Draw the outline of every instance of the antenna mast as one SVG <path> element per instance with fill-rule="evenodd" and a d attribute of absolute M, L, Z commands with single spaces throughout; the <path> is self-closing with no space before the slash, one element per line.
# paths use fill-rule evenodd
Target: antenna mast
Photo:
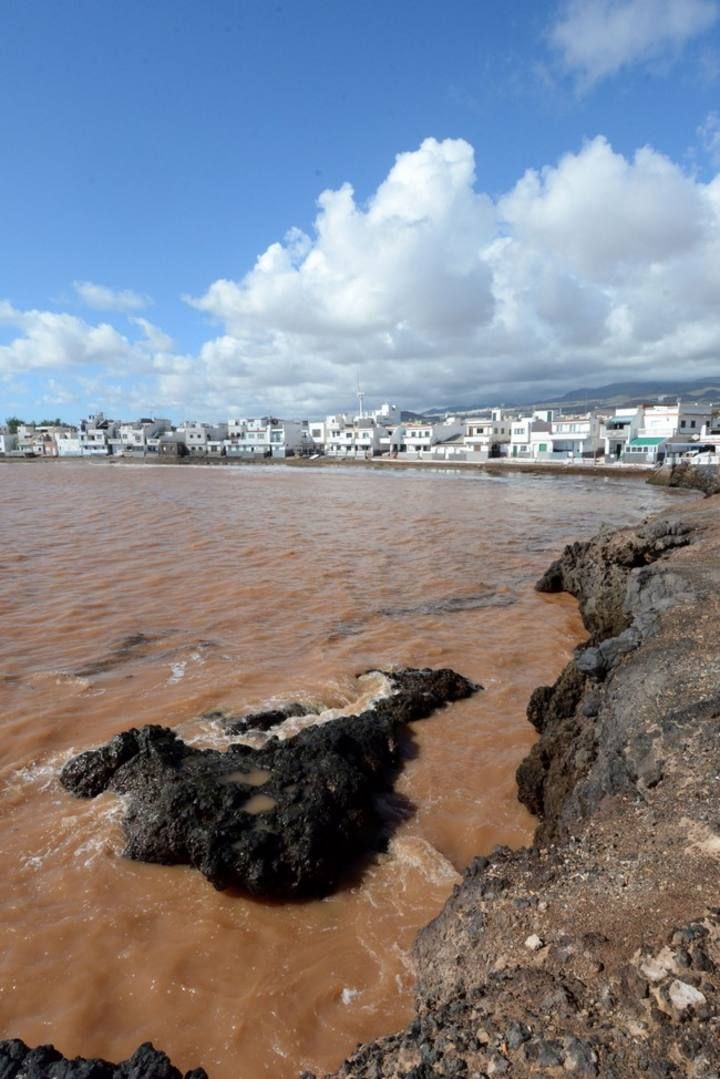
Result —
<path fill-rule="evenodd" d="M 361 389 L 360 384 L 358 379 L 356 395 L 359 403 L 360 413 L 360 419 L 364 419 L 364 405 L 365 393 Z"/>

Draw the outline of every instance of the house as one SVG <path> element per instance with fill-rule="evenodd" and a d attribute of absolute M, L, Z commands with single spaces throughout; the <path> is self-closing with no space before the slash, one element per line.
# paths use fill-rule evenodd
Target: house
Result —
<path fill-rule="evenodd" d="M 672 405 L 656 404 L 639 406 L 637 422 L 622 454 L 622 460 L 626 463 L 637 463 L 653 465 L 664 459 L 665 453 L 663 447 L 664 443 L 675 436 L 682 436 L 692 443 L 699 436 L 704 426 L 710 422 L 712 417 L 712 406 L 708 405 L 688 404 L 678 401 Z"/>
<path fill-rule="evenodd" d="M 57 457 L 59 453 L 57 441 L 62 435 L 74 433 L 75 429 L 61 424 L 19 424 L 17 430 L 17 451 L 27 456 Z"/>
<path fill-rule="evenodd" d="M 309 437 L 307 423 L 303 421 L 282 420 L 268 416 L 252 419 L 230 419 L 226 425 L 227 433 L 223 443 L 227 457 L 263 457 L 267 456 L 284 457 L 308 450 L 312 445 Z"/>
<path fill-rule="evenodd" d="M 630 440 L 626 446 L 622 459 L 625 464 L 654 465 L 663 460 L 664 456 L 663 446 L 667 439 L 662 436 L 651 436 L 639 435 Z"/>
<path fill-rule="evenodd" d="M 551 416 L 551 430 L 552 450 L 553 454 L 561 454 L 567 457 L 597 457 L 605 452 L 605 418 L 593 412 L 584 414 L 555 416 Z"/>
<path fill-rule="evenodd" d="M 629 442 L 637 436 L 642 417 L 642 411 L 639 407 L 634 408 L 624 407 L 615 410 L 615 414 L 607 418 L 605 424 L 604 453 L 606 460 L 620 460 L 624 453 Z"/>
<path fill-rule="evenodd" d="M 11 433 L 5 428 L 0 428 L 0 455 L 5 455 L 17 452 L 18 439 L 16 433 Z"/>
<path fill-rule="evenodd" d="M 387 434 L 387 429 L 379 424 L 371 417 L 359 417 L 352 419 L 343 413 L 327 417 L 325 451 L 328 456 L 349 458 L 374 456 L 382 451 L 381 438 Z"/>
<path fill-rule="evenodd" d="M 449 416 L 441 421 L 416 421 L 408 422 L 403 425 L 402 439 L 399 448 L 399 452 L 408 456 L 414 455 L 421 458 L 430 453 L 432 447 L 439 443 L 443 443 L 456 436 L 462 436 L 464 432 L 463 423 L 458 418 Z"/>
<path fill-rule="evenodd" d="M 82 456 L 106 456 L 117 449 L 120 445 L 119 434 L 119 423 L 104 416 L 101 411 L 80 421 L 78 436 L 80 445 L 80 452 Z"/>
<path fill-rule="evenodd" d="M 157 440 L 157 454 L 159 459 L 166 460 L 177 460 L 189 455 L 189 451 L 186 443 L 183 438 L 178 437 L 177 432 L 169 432 L 160 436 Z"/>
<path fill-rule="evenodd" d="M 157 452 L 157 440 L 160 435 L 170 431 L 172 426 L 168 419 L 148 418 L 142 418 L 136 421 L 121 423 L 119 429 L 120 444 L 122 452 L 137 452 L 144 453 L 148 452 L 149 444 L 153 443 L 153 452 Z"/>
<path fill-rule="evenodd" d="M 512 420 L 510 442 L 510 457 L 515 458 L 523 458 L 527 459 L 536 458 L 541 454 L 552 453 L 551 421 L 532 415 L 523 417 L 516 417 Z"/>
<path fill-rule="evenodd" d="M 511 418 L 504 415 L 501 409 L 493 409 L 486 413 L 464 418 L 463 443 L 468 453 L 485 458 L 502 456 L 507 454 L 511 438 Z"/>

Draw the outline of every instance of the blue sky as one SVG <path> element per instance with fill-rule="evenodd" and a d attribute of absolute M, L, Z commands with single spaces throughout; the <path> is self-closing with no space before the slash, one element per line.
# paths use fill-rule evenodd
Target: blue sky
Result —
<path fill-rule="evenodd" d="M 203 418 L 256 414 L 311 415 L 351 406 L 359 379 L 370 403 L 388 397 L 406 408 L 504 398 L 626 378 L 695 377 L 720 372 L 720 6 L 717 0 L 467 0 L 360 3 L 300 0 L 291 3 L 104 0 L 8 0 L 0 15 L 0 415 L 79 417 L 98 408 L 122 418 L 144 413 Z"/>

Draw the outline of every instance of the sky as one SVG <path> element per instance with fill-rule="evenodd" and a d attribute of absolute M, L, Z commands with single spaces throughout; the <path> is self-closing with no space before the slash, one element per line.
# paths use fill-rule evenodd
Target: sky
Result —
<path fill-rule="evenodd" d="M 98 410 L 121 420 L 143 415 L 214 420 L 237 416 L 317 417 L 355 407 L 358 385 L 369 408 L 387 400 L 411 409 L 506 402 L 618 381 L 720 375 L 720 0 L 281 0 L 5 0 L 0 7 L 0 417 L 77 419 Z"/>

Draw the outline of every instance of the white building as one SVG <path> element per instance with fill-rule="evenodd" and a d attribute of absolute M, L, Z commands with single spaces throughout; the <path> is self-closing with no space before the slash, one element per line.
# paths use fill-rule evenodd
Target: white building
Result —
<path fill-rule="evenodd" d="M 606 461 L 613 460 L 620 460 L 624 453 L 629 442 L 636 437 L 641 422 L 642 412 L 640 407 L 633 408 L 628 406 L 616 409 L 614 415 L 607 417 L 605 426 L 604 453 Z"/>
<path fill-rule="evenodd" d="M 122 450 L 126 452 L 147 452 L 150 444 L 156 444 L 160 435 L 171 430 L 172 425 L 168 419 L 148 418 L 142 418 L 136 421 L 121 423 L 119 427 L 119 437 Z"/>
<path fill-rule="evenodd" d="M 78 436 L 81 456 L 107 456 L 115 445 L 119 445 L 119 423 L 104 416 L 101 411 L 80 421 Z"/>
<path fill-rule="evenodd" d="M 17 434 L 15 433 L 11 433 L 4 429 L 0 429 L 0 455 L 4 455 L 16 452 L 18 443 Z"/>
<path fill-rule="evenodd" d="M 224 447 L 226 455 L 230 457 L 251 456 L 274 456 L 283 457 L 311 449 L 311 443 L 306 422 L 300 421 L 281 420 L 273 417 L 262 417 L 253 419 L 232 419 L 228 421 Z"/>
<path fill-rule="evenodd" d="M 464 428 L 462 421 L 455 417 L 447 417 L 441 421 L 411 421 L 402 425 L 402 440 L 399 447 L 399 452 L 408 456 L 417 456 L 421 458 L 428 455 L 434 446 L 440 443 L 446 443 L 457 436 L 462 436 Z"/>
<path fill-rule="evenodd" d="M 373 417 L 351 418 L 344 414 L 329 415 L 326 421 L 325 452 L 328 456 L 348 458 L 363 457 L 370 457 L 382 452 L 381 439 L 387 435 L 387 427 L 378 424 Z M 309 426 L 311 433 L 313 425 Z"/>
<path fill-rule="evenodd" d="M 582 415 L 565 415 L 551 418 L 552 452 L 568 457 L 595 457 L 605 453 L 605 419 L 598 414 L 590 412 Z"/>
<path fill-rule="evenodd" d="M 494 409 L 485 414 L 481 414 L 464 418 L 463 443 L 468 453 L 482 457 L 494 457 L 507 455 L 508 449 L 511 439 L 511 429 L 512 421 L 510 416 L 505 416 L 501 409 Z"/>
<path fill-rule="evenodd" d="M 663 460 L 666 454 L 665 443 L 670 439 L 681 436 L 691 443 L 699 440 L 703 427 L 712 420 L 712 405 L 686 404 L 679 401 L 672 405 L 643 405 L 638 407 L 637 418 L 622 454 L 623 462 L 630 463 L 653 465 Z M 675 453 L 679 444 L 676 440 Z"/>
<path fill-rule="evenodd" d="M 514 417 L 511 424 L 510 453 L 511 458 L 535 458 L 552 452 L 551 421 L 534 416 Z"/>

